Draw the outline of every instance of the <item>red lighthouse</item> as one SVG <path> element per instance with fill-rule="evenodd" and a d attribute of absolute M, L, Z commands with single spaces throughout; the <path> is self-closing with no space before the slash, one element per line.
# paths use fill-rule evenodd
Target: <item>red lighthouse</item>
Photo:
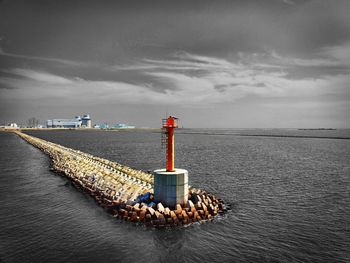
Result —
<path fill-rule="evenodd" d="M 162 122 L 162 127 L 165 132 L 166 136 L 166 171 L 168 172 L 172 172 L 175 170 L 174 165 L 174 129 L 178 127 L 178 118 L 171 116 L 170 115 L 167 119 L 163 119 Z"/>
<path fill-rule="evenodd" d="M 178 118 L 171 116 L 167 118 L 162 120 L 162 131 L 163 129 L 162 138 L 162 142 L 166 144 L 166 169 L 159 169 L 154 171 L 154 192 L 155 200 L 161 202 L 166 205 L 170 207 L 174 207 L 178 204 L 185 205 L 188 199 L 188 171 L 184 169 L 174 168 L 174 131 L 178 126 Z"/>

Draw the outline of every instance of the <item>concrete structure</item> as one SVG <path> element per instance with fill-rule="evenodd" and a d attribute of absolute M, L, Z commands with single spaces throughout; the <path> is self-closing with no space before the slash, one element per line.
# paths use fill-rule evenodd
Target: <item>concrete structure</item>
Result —
<path fill-rule="evenodd" d="M 188 198 L 188 174 L 187 170 L 181 169 L 175 169 L 174 164 L 174 129 L 178 127 L 177 118 L 170 116 L 162 121 L 162 127 L 166 136 L 166 169 L 154 170 L 154 192 L 155 200 L 163 203 L 170 207 L 174 207 L 178 204 L 182 205 L 186 205 Z"/>
<path fill-rule="evenodd" d="M 154 190 L 155 200 L 160 201 L 170 207 L 175 207 L 177 203 L 183 205 L 187 203 L 188 199 L 188 171 L 183 169 L 176 169 L 173 171 L 169 172 L 164 169 L 154 170 Z"/>
<path fill-rule="evenodd" d="M 47 128 L 80 128 L 82 127 L 91 128 L 91 120 L 89 115 L 87 114 L 85 114 L 82 119 L 80 116 L 77 116 L 73 119 L 55 119 L 47 120 L 47 125 L 46 123 Z"/>

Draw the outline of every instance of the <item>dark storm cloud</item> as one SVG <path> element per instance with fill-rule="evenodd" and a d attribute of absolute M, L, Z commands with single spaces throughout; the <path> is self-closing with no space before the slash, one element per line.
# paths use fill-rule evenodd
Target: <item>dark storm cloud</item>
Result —
<path fill-rule="evenodd" d="M 293 6 L 287 5 L 282 1 L 219 1 L 214 4 L 210 1 L 152 1 L 152 4 L 144 1 L 76 1 L 14 1 L 3 5 L 1 14 L 2 20 L 1 32 L 9 41 L 3 48 L 7 51 L 16 50 L 23 54 L 46 56 L 76 58 L 84 61 L 91 60 L 105 63 L 128 59 L 131 53 L 137 56 L 151 55 L 160 56 L 172 50 L 185 50 L 189 52 L 212 55 L 233 52 L 237 50 L 251 52 L 272 50 L 297 53 L 340 42 L 349 36 L 349 22 L 342 6 L 338 7 L 322 1 L 297 3 Z"/>
<path fill-rule="evenodd" d="M 281 115 L 295 112 L 295 117 L 310 107 L 320 114 L 316 126 L 335 121 L 326 117 L 322 118 L 325 111 L 331 107 L 340 115 L 337 125 L 343 121 L 350 106 L 336 102 L 349 96 L 350 42 L 350 1 L 299 1 L 293 0 L 209 1 L 105 1 L 87 0 L 81 1 L 47 0 L 43 1 L 0 1 L 0 103 L 14 110 L 11 114 L 2 112 L 1 119 L 26 118 L 26 114 L 50 118 L 56 111 L 58 115 L 86 111 L 100 117 L 107 112 L 113 112 L 118 107 L 124 111 L 121 115 L 140 125 L 152 125 L 156 123 L 144 121 L 151 112 L 162 115 L 165 108 L 189 116 L 188 121 L 198 121 L 192 125 L 202 126 L 207 124 L 196 119 L 194 108 L 200 109 L 214 117 L 209 126 L 222 126 L 221 117 L 234 119 L 237 126 L 246 125 L 255 111 L 259 111 L 268 124 L 282 125 L 289 122 L 280 118 L 272 120 L 269 112 L 277 107 Z M 239 122 L 228 109 L 249 119 Z M 312 123 L 312 120 L 302 119 L 300 123 Z M 46 115 L 49 107 L 53 108 L 50 116 Z M 141 107 L 139 116 L 134 112 Z M 296 109 L 291 110 L 292 105 L 299 105 Z M 269 98 L 279 98 L 279 102 Z"/>

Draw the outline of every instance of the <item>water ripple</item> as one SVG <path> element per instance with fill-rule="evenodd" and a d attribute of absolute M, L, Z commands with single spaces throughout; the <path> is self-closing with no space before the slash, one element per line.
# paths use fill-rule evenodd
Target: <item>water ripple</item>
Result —
<path fill-rule="evenodd" d="M 197 224 L 184 228 L 156 230 L 116 220 L 95 203 L 93 199 L 70 184 L 68 180 L 49 171 L 50 161 L 43 153 L 11 134 L 0 133 L 1 154 L 0 159 L 0 262 L 180 262 L 350 262 L 350 208 L 350 141 L 306 138 L 293 138 L 293 136 L 320 136 L 318 131 L 273 131 L 274 137 L 264 136 L 234 136 L 224 133 L 234 133 L 238 131 L 210 131 L 211 137 L 205 134 L 176 134 L 176 165 L 189 170 L 190 184 L 207 190 L 223 198 L 230 206 L 230 212 L 211 223 Z M 83 132 L 44 131 L 32 133 L 37 136 L 108 159 L 115 160 L 137 169 L 150 170 L 164 166 L 159 134 L 150 132 Z M 349 136 L 343 131 L 328 131 L 331 137 Z M 327 137 L 327 131 L 323 131 L 323 137 Z M 243 131 L 248 135 L 252 131 Z M 263 135 L 272 131 L 263 131 Z M 287 137 L 275 137 L 279 134 Z M 203 131 L 190 131 L 196 133 Z"/>

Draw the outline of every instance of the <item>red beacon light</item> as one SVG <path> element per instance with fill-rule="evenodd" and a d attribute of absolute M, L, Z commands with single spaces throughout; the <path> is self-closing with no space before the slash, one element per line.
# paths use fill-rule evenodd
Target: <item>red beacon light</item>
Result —
<path fill-rule="evenodd" d="M 165 131 L 166 137 L 166 170 L 167 172 L 171 172 L 175 171 L 174 164 L 174 129 L 179 127 L 178 126 L 178 118 L 171 116 L 170 115 L 167 119 L 163 119 L 162 122 L 162 127 Z"/>
<path fill-rule="evenodd" d="M 170 115 L 167 119 L 163 119 L 162 122 L 162 127 L 165 128 L 178 128 L 178 118 L 171 116 Z"/>

